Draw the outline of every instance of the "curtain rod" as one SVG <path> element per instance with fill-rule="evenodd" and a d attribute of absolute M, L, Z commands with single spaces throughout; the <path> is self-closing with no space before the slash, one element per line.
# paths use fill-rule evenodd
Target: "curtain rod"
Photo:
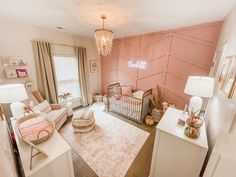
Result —
<path fill-rule="evenodd" d="M 86 49 L 86 47 L 82 47 L 74 45 L 66 44 L 57 43 L 49 42 L 50 44 L 57 45 L 66 46 L 71 47 L 82 48 Z"/>
<path fill-rule="evenodd" d="M 67 44 L 56 43 L 50 42 L 51 44 L 56 45 L 66 46 L 71 47 L 77 47 L 79 46 Z"/>
<path fill-rule="evenodd" d="M 57 45 L 66 46 L 71 47 L 84 48 L 86 49 L 86 47 L 82 47 L 75 45 L 67 44 L 57 43 L 53 42 L 49 42 L 50 44 Z M 41 40 L 37 40 L 35 41 L 39 41 Z M 35 40 L 30 40 L 33 41 Z M 44 42 L 43 40 L 42 42 Z"/>

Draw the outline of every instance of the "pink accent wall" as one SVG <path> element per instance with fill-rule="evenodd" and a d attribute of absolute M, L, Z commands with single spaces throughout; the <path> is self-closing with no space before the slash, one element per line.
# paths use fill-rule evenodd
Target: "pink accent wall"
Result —
<path fill-rule="evenodd" d="M 184 89 L 186 81 L 189 75 L 208 75 L 221 28 L 223 22 L 215 22 L 211 23 L 161 32 L 140 35 L 117 39 L 115 38 L 111 55 L 102 58 L 101 62 L 102 68 L 102 89 L 105 93 L 108 85 L 112 83 L 119 82 L 123 85 L 130 85 L 135 89 L 140 89 L 147 90 L 145 89 L 155 88 L 157 83 L 162 88 L 164 99 L 177 105 L 178 108 L 182 108 L 189 100 L 189 96 L 184 93 Z M 146 69 L 128 68 L 128 62 L 131 58 L 133 61 L 140 60 L 144 60 L 148 63 Z"/>

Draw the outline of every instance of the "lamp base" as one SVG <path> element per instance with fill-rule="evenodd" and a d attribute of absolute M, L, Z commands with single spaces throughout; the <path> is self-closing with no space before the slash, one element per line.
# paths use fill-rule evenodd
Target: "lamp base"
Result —
<path fill-rule="evenodd" d="M 202 106 L 202 98 L 197 96 L 194 96 L 190 98 L 189 105 L 189 111 L 194 111 L 192 112 L 200 111 Z"/>

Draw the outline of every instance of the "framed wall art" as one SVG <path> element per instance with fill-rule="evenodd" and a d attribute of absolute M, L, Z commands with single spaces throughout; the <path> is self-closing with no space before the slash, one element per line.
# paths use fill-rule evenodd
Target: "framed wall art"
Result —
<path fill-rule="evenodd" d="M 12 57 L 10 56 L 1 56 L 0 58 L 1 58 L 3 66 L 5 67 L 14 66 L 23 66 L 27 65 L 26 61 L 24 59 Z"/>
<path fill-rule="evenodd" d="M 16 71 L 18 78 L 27 78 L 28 77 L 27 70 L 25 69 L 16 69 Z"/>
<path fill-rule="evenodd" d="M 98 60 L 90 60 L 90 71 L 91 73 L 95 73 L 99 71 L 99 67 Z"/>
<path fill-rule="evenodd" d="M 8 79 L 13 78 L 17 78 L 17 76 L 16 69 L 14 68 L 8 68 L 6 69 L 5 70 L 6 76 Z"/>
<path fill-rule="evenodd" d="M 223 91 L 227 96 L 228 98 L 232 98 L 234 95 L 236 84 L 236 56 L 229 56 L 224 59 L 223 60 L 221 64 L 219 72 L 217 82 L 218 80 L 219 89 Z"/>

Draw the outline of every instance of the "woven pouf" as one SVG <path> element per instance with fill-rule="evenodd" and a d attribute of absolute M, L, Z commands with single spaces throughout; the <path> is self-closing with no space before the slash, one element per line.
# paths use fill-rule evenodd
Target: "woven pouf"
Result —
<path fill-rule="evenodd" d="M 72 125 L 74 129 L 74 132 L 88 132 L 92 130 L 94 126 L 95 122 L 94 115 L 93 116 L 93 111 L 88 109 L 86 110 L 82 110 L 74 114 L 72 118 Z"/>

